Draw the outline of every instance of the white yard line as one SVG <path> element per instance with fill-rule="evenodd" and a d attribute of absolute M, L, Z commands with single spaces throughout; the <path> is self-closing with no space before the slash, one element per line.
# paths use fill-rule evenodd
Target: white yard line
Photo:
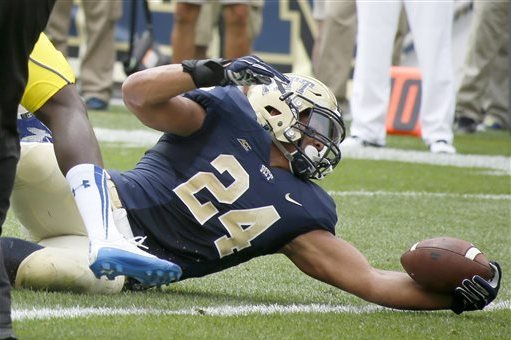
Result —
<path fill-rule="evenodd" d="M 364 148 L 342 148 L 343 154 L 346 158 L 358 159 L 381 160 L 396 161 L 412 163 L 417 163 L 448 166 L 463 167 L 486 168 L 505 171 L 506 173 L 511 174 L 511 157 L 501 156 L 474 155 L 464 154 L 456 154 L 452 155 L 442 154 L 436 154 L 426 151 L 403 150 L 388 148 L 382 148 L 366 147 Z"/>
<path fill-rule="evenodd" d="M 376 191 L 329 191 L 328 193 L 332 196 L 344 197 L 365 196 L 369 197 L 384 196 L 391 196 L 416 197 L 427 197 L 450 198 L 464 198 L 468 199 L 491 200 L 511 200 L 511 195 L 503 194 L 463 194 L 449 193 L 437 192 L 439 193 L 431 192 L 398 192 Z"/>
<path fill-rule="evenodd" d="M 163 133 L 152 130 L 122 130 L 102 128 L 94 128 L 95 133 L 99 141 L 104 142 L 120 143 L 125 144 L 129 146 L 133 146 L 148 147 L 153 146 L 158 140 Z"/>
<path fill-rule="evenodd" d="M 457 154 L 453 155 L 439 155 L 424 151 L 403 150 L 388 148 L 379 148 L 368 147 L 364 148 L 355 148 L 343 149 L 343 157 L 354 159 L 382 160 L 403 162 L 462 167 L 486 168 L 501 171 L 497 174 L 502 174 L 511 175 L 511 157 L 497 156 Z M 101 128 L 94 128 L 98 139 L 103 142 L 121 143 L 130 146 L 149 147 L 155 144 L 161 135 L 160 132 L 149 130 L 120 130 Z"/>
<path fill-rule="evenodd" d="M 269 305 L 249 305 L 231 306 L 227 305 L 214 307 L 192 307 L 188 309 L 170 310 L 139 308 L 132 307 L 126 308 L 90 307 L 49 308 L 15 309 L 12 310 L 12 320 L 17 321 L 36 320 L 62 318 L 78 318 L 92 316 L 146 315 L 195 315 L 222 316 L 259 315 L 310 313 L 357 314 L 363 314 L 387 311 L 403 312 L 373 305 L 359 306 L 354 306 L 344 305 L 336 306 L 319 304 L 301 305 L 282 305 L 273 304 Z M 488 312 L 502 310 L 511 310 L 511 301 L 507 300 L 494 303 L 487 307 L 483 312 Z"/>

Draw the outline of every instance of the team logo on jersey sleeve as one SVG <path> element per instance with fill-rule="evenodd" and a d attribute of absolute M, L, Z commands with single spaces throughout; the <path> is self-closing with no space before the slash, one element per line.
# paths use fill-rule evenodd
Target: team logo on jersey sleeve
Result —
<path fill-rule="evenodd" d="M 242 138 L 237 138 L 237 140 L 239 143 L 243 148 L 247 152 L 252 150 L 252 147 L 246 139 Z"/>

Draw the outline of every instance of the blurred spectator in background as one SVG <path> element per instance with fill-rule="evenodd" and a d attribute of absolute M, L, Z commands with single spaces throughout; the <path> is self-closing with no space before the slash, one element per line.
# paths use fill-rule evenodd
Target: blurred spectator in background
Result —
<path fill-rule="evenodd" d="M 357 25 L 356 0 L 337 1 L 315 0 L 313 4 L 313 15 L 318 24 L 318 32 L 315 40 L 313 54 L 313 70 L 314 76 L 327 85 L 335 95 L 341 108 L 346 113 L 349 108 L 347 85 L 351 77 L 352 64 L 356 40 Z M 392 65 L 399 65 L 402 51 L 404 38 L 409 31 L 405 13 L 402 9 L 395 38 L 392 59 Z"/>
<path fill-rule="evenodd" d="M 456 111 L 456 131 L 463 133 L 473 133 L 477 131 L 478 127 L 482 122 L 484 128 L 495 129 L 505 129 L 510 127 L 509 104 L 509 38 L 508 25 L 510 6 L 510 1 L 473 1 L 473 16 L 470 29 L 469 42 L 464 65 L 462 82 L 457 94 Z"/>
<path fill-rule="evenodd" d="M 201 6 L 199 17 L 196 25 L 195 50 L 194 59 L 204 59 L 215 56 L 208 55 L 208 50 L 214 39 L 213 35 L 218 27 L 222 14 L 222 5 L 217 1 L 211 1 Z M 251 51 L 252 49 L 254 40 L 255 40 L 261 31 L 263 20 L 262 12 L 264 5 L 264 0 L 250 1 L 249 12 L 249 26 L 248 37 Z M 240 54 L 238 55 L 232 55 L 231 58 L 244 56 Z M 219 51 L 219 55 L 221 55 L 223 51 Z M 220 28 L 217 33 L 221 33 Z"/>
<path fill-rule="evenodd" d="M 454 102 L 455 96 L 451 39 L 454 6 L 453 1 L 421 2 L 406 0 L 390 2 L 369 2 L 357 0 L 358 29 L 356 63 L 353 84 L 353 94 L 351 98 L 351 112 L 352 116 L 351 137 L 345 140 L 343 147 L 366 146 L 384 146 L 386 139 L 386 118 L 390 93 L 390 69 L 393 43 L 398 24 L 402 3 L 404 5 L 422 75 L 422 87 L 420 113 L 422 137 L 431 152 L 452 154 L 456 152 L 452 144 L 453 138 L 452 124 L 454 119 Z"/>
<path fill-rule="evenodd" d="M 122 1 L 92 1 L 82 0 L 80 4 L 85 17 L 86 49 L 81 61 L 80 70 L 80 91 L 85 100 L 87 108 L 91 110 L 102 110 L 107 109 L 112 95 L 113 87 L 113 71 L 116 58 L 115 43 L 115 27 L 122 14 Z M 55 46 L 67 57 L 68 41 L 73 0 L 57 0 L 46 29 L 46 33 Z"/>
<path fill-rule="evenodd" d="M 225 34 L 223 57 L 229 59 L 251 54 L 251 41 L 249 20 L 250 14 L 250 6 L 259 1 L 249 0 L 214 0 L 222 5 L 222 10 Z M 213 2 L 204 0 L 176 0 L 176 6 L 174 16 L 174 24 L 171 35 L 173 54 L 172 59 L 173 63 L 179 63 L 184 60 L 194 58 L 195 54 L 195 45 L 198 19 L 201 8 L 204 4 Z"/>

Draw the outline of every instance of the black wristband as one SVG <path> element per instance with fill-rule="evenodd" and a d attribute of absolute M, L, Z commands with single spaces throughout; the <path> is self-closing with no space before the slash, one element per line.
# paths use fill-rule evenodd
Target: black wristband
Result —
<path fill-rule="evenodd" d="M 186 60 L 181 63 L 183 71 L 190 74 L 195 84 L 198 88 L 202 87 L 219 86 L 223 86 L 228 85 L 229 81 L 225 76 L 224 64 L 228 62 L 220 58 L 216 59 L 196 60 Z"/>

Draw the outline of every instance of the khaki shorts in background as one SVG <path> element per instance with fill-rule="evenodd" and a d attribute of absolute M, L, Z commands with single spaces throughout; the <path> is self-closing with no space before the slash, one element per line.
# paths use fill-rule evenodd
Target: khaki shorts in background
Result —
<path fill-rule="evenodd" d="M 262 13 L 264 5 L 264 0 L 250 1 L 229 0 L 205 1 L 197 0 L 199 1 L 188 0 L 190 1 L 179 1 L 177 2 L 195 3 L 202 4 L 201 10 L 197 24 L 195 44 L 198 46 L 208 46 L 213 40 L 213 36 L 214 32 L 217 32 L 217 28 L 222 12 L 222 5 L 240 3 L 246 3 L 250 4 L 249 31 L 249 38 L 253 41 L 260 34 L 263 21 Z"/>
<path fill-rule="evenodd" d="M 214 3 L 227 4 L 248 4 L 256 6 L 260 6 L 260 3 L 264 3 L 264 0 L 178 0 L 174 1 L 177 3 L 181 3 L 200 4 L 202 5 Z"/>

